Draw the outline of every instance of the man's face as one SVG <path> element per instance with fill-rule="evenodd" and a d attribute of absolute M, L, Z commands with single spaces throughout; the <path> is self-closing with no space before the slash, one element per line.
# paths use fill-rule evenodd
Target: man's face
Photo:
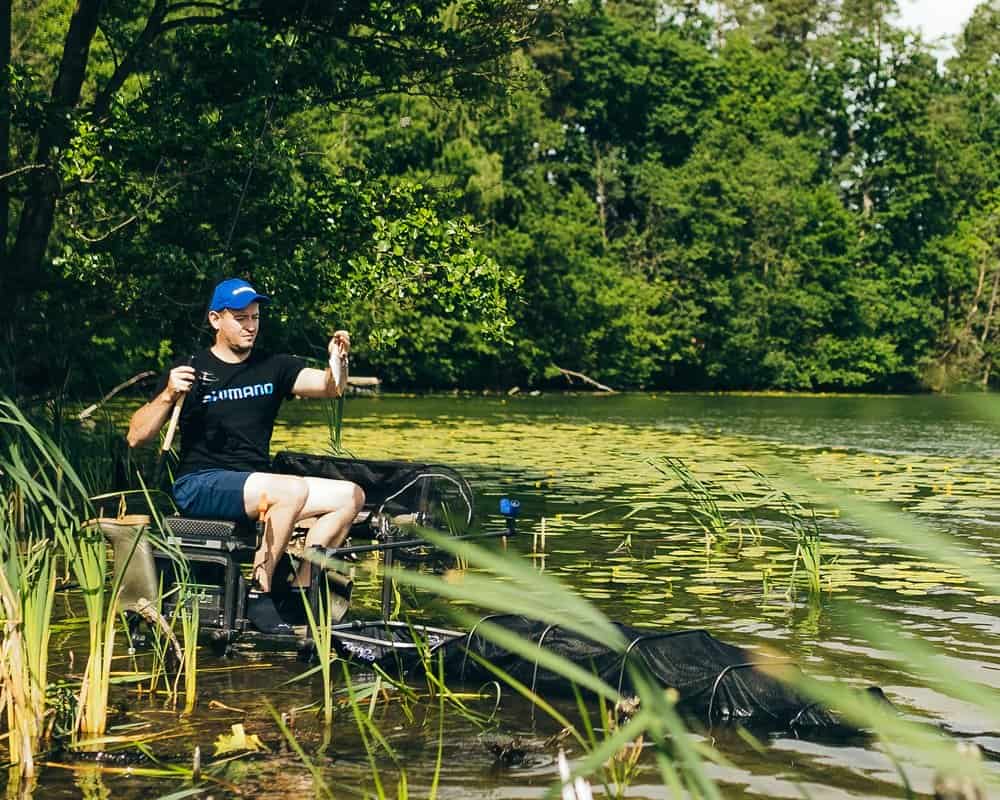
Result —
<path fill-rule="evenodd" d="M 216 332 L 216 341 L 226 346 L 233 352 L 240 354 L 249 352 L 252 348 L 259 330 L 260 318 L 258 302 L 253 302 L 243 309 L 238 310 L 226 309 L 221 312 L 209 312 L 209 319 Z"/>

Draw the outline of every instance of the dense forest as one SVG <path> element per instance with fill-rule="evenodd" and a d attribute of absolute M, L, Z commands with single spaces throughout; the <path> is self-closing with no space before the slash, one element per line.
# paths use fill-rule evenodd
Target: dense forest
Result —
<path fill-rule="evenodd" d="M 0 39 L 0 243 L 3 247 L 3 391 L 23 396 L 94 395 L 142 369 L 156 369 L 205 340 L 204 307 L 213 283 L 231 274 L 246 277 L 275 298 L 264 322 L 263 346 L 319 357 L 332 327 L 348 325 L 356 335 L 355 372 L 380 375 L 390 388 L 564 386 L 559 369 L 579 371 L 617 388 L 909 391 L 995 385 L 1000 349 L 1000 0 L 982 1 L 948 56 L 899 25 L 892 0 L 646 1 L 382 0 L 5 0 Z"/>

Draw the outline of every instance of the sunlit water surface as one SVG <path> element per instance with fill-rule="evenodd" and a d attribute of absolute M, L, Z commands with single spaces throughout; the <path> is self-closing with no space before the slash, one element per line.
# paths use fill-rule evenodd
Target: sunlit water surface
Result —
<path fill-rule="evenodd" d="M 994 689 L 1000 688 L 1000 598 L 971 583 L 953 568 L 904 551 L 887 531 L 865 531 L 828 504 L 817 509 L 825 563 L 823 604 L 809 603 L 802 587 L 790 596 L 796 542 L 772 487 L 804 473 L 827 484 L 893 505 L 995 565 L 1000 554 L 1000 425 L 987 407 L 952 397 L 606 396 L 352 398 L 347 404 L 343 443 L 356 457 L 430 460 L 458 467 L 474 485 L 481 515 L 490 516 L 504 494 L 522 500 L 521 537 L 513 546 L 587 597 L 610 618 L 638 626 L 707 629 L 728 642 L 792 656 L 812 675 L 880 685 L 905 714 L 1000 752 L 1000 722 L 973 704 L 952 699 L 902 660 L 861 634 L 848 620 L 853 602 L 880 612 L 937 649 L 954 673 Z M 541 798 L 553 782 L 555 749 L 543 741 L 558 728 L 505 691 L 495 723 L 484 731 L 453 713 L 440 719 L 434 704 L 416 704 L 411 720 L 398 702 L 379 703 L 374 714 L 406 774 L 411 797 L 426 796 L 434 779 L 439 735 L 443 742 L 438 797 Z M 126 707 L 121 733 L 162 731 L 167 738 L 148 746 L 166 760 L 188 760 L 196 743 L 209 755 L 218 734 L 241 720 L 276 750 L 281 740 L 265 703 L 283 711 L 309 704 L 322 694 L 317 680 L 280 686 L 306 669 L 289 654 L 240 651 L 233 661 L 203 655 L 198 711 L 188 719 L 121 688 L 114 699 Z M 728 764 L 708 767 L 727 797 L 905 797 L 899 770 L 877 745 L 822 743 L 775 737 L 758 750 L 733 734 L 716 741 Z M 277 753 L 236 761 L 217 773 L 223 782 L 209 791 L 218 798 L 239 790 L 254 797 L 312 796 L 314 778 L 296 755 Z M 158 777 L 46 769 L 41 782 L 46 796 L 143 797 L 170 793 L 184 784 Z M 376 791 L 351 712 L 339 711 L 331 747 L 314 761 L 338 797 Z M 676 478 L 659 470 L 665 457 L 680 458 L 697 478 L 718 490 L 732 531 L 728 540 L 708 543 Z M 286 403 L 273 448 L 323 452 L 329 445 L 326 411 L 318 402 Z M 670 797 L 650 759 L 626 793 L 633 797 Z M 915 792 L 929 794 L 933 775 L 906 752 L 897 754 Z M 491 747 L 518 737 L 527 756 L 515 766 L 499 765 Z M 313 752 L 319 735 L 311 711 L 297 714 L 296 732 Z M 399 767 L 382 755 L 376 762 L 387 796 L 396 796 Z M 69 625 L 56 644 L 65 653 L 86 650 L 78 627 Z M 374 580 L 359 579 L 358 607 L 376 608 Z M 528 553 L 544 519 L 545 554 Z M 494 700 L 472 700 L 471 707 L 488 715 Z"/>

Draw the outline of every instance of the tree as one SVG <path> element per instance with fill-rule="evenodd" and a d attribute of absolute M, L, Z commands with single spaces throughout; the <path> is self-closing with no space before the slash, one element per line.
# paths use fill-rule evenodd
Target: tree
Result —
<path fill-rule="evenodd" d="M 78 0 L 70 17 L 50 91 L 40 114 L 20 114 L 14 178 L 4 184 L 15 195 L 13 241 L 1 241 L 6 251 L 1 288 L 15 312 L 7 317 L 8 340 L 25 340 L 25 327 L 38 322 L 40 337 L 68 296 L 66 280 L 93 299 L 107 299 L 109 277 L 113 294 L 128 293 L 131 266 L 119 260 L 133 246 L 128 237 L 169 227 L 166 213 L 198 206 L 200 198 L 188 193 L 199 185 L 199 176 L 209 175 L 223 191 L 238 186 L 236 208 L 204 198 L 202 221 L 172 254 L 155 249 L 154 258 L 186 262 L 201 293 L 222 270 L 236 270 L 235 257 L 255 254 L 243 244 L 257 234 L 243 227 L 255 176 L 283 177 L 286 192 L 295 195 L 295 182 L 307 175 L 309 189 L 339 177 L 303 168 L 300 148 L 310 138 L 293 128 L 297 114 L 307 107 L 347 108 L 392 91 L 468 97 L 495 88 L 508 76 L 503 60 L 529 29 L 538 9 L 534 3 L 480 0 L 456 6 L 442 0 L 401 3 L 352 2 L 333 6 L 308 0 L 241 2 Z M 22 382 L 44 381 L 36 341 L 15 355 Z M 495 266 L 462 273 L 460 279 L 481 278 L 483 298 L 497 275 Z M 412 268 L 409 278 L 423 283 L 455 276 Z M 379 263 L 417 255 L 396 241 Z M 379 191 L 369 194 L 369 212 L 378 210 Z M 39 70 L 25 74 L 37 86 L 46 76 Z M 452 246 L 443 227 L 444 253 Z M 180 192 L 191 205 L 173 202 Z M 489 316 L 503 309 L 493 306 L 483 309 Z M 197 74 L 194 64 L 212 71 Z"/>

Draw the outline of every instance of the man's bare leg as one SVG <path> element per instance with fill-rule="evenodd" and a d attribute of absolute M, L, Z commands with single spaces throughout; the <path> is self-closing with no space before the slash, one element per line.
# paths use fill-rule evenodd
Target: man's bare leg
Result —
<path fill-rule="evenodd" d="M 253 578 L 263 592 L 270 593 L 273 574 L 278 562 L 287 547 L 295 522 L 302 517 L 302 511 L 309 494 L 309 488 L 305 479 L 299 477 L 278 475 L 267 473 L 252 473 L 244 485 L 244 499 L 246 514 L 251 519 L 256 519 L 262 498 L 266 499 L 268 519 L 263 539 L 254 559 Z"/>
<path fill-rule="evenodd" d="M 364 506 L 365 495 L 360 486 L 351 482 L 309 477 L 305 477 L 305 481 L 309 488 L 308 497 L 298 518 L 319 516 L 306 537 L 306 546 L 337 547 L 346 539 L 354 519 Z M 293 584 L 297 587 L 307 587 L 311 579 L 311 564 L 303 559 Z"/>

